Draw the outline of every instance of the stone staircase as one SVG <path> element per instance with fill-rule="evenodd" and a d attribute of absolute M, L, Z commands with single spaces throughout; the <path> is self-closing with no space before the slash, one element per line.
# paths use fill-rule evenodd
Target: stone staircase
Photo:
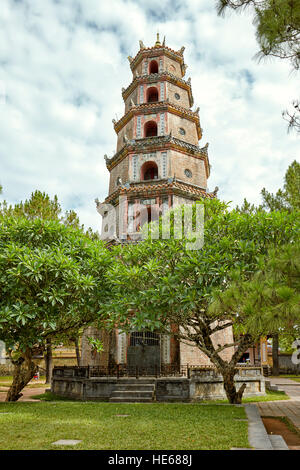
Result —
<path fill-rule="evenodd" d="M 109 401 L 117 403 L 118 402 L 153 402 L 155 395 L 155 379 L 147 378 L 142 378 L 138 379 L 134 378 L 125 378 L 119 380 L 111 394 Z"/>

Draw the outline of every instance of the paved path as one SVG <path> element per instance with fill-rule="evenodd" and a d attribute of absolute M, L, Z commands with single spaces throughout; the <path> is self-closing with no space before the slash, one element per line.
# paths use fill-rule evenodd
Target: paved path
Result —
<path fill-rule="evenodd" d="M 271 385 L 277 385 L 279 389 L 284 391 L 292 399 L 284 401 L 284 400 L 269 402 L 264 402 L 258 403 L 258 406 L 261 416 L 285 416 L 300 430 L 300 383 L 286 378 L 270 378 Z"/>
<path fill-rule="evenodd" d="M 35 388 L 33 388 L 25 387 L 23 391 L 22 390 L 23 396 L 17 401 L 20 402 L 39 402 L 39 400 L 30 398 L 35 395 L 39 395 L 45 393 L 45 389 L 50 387 L 48 386 L 50 385 L 42 385 L 41 383 L 41 387 Z M 7 387 L 0 387 L 0 402 L 4 402 L 6 397 L 6 393 L 8 389 Z"/>

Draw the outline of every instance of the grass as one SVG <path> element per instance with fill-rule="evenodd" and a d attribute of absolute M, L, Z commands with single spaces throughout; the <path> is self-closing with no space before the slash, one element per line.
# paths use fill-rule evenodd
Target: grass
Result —
<path fill-rule="evenodd" d="M 274 401 L 281 400 L 289 400 L 289 396 L 284 392 L 278 391 L 272 391 L 266 390 L 266 395 L 262 396 L 260 396 L 246 397 L 242 399 L 242 403 L 244 404 L 258 402 Z M 219 399 L 221 400 L 213 400 L 215 401 L 208 400 L 203 403 L 229 404 L 227 403 L 229 403 L 227 399 L 223 399 L 223 400 Z"/>
<path fill-rule="evenodd" d="M 102 449 L 113 450 L 156 450 L 167 449 L 174 450 L 211 449 L 218 450 L 229 449 L 233 447 L 249 447 L 248 438 L 248 421 L 240 421 L 246 418 L 244 407 L 176 403 L 170 404 L 158 403 L 144 404 L 122 404 L 87 402 L 54 401 L 50 402 L 45 401 L 34 403 L 23 402 L 17 403 L 0 403 L 0 427 L 5 430 L 0 436 L 0 450 L 42 450 L 67 449 L 62 446 L 53 446 L 52 442 L 62 439 L 79 439 L 83 442 L 71 449 L 98 450 Z M 129 417 L 118 417 L 117 414 L 125 414 Z"/>
<path fill-rule="evenodd" d="M 29 388 L 39 388 L 45 385 L 45 377 L 41 376 L 39 380 L 37 381 L 33 380 L 26 386 Z M 12 376 L 0 376 L 0 387 L 10 387 L 11 383 L 12 383 Z"/>

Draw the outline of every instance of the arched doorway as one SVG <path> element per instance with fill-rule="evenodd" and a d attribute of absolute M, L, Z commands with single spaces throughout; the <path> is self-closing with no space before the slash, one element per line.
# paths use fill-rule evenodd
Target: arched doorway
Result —
<path fill-rule="evenodd" d="M 151 87 L 147 89 L 147 101 L 148 103 L 153 102 L 157 102 L 158 100 L 158 91 L 156 87 Z"/>
<path fill-rule="evenodd" d="M 157 136 L 157 123 L 154 121 L 149 121 L 145 124 L 144 129 L 144 136 L 147 137 Z"/>
<path fill-rule="evenodd" d="M 149 65 L 149 72 L 150 74 L 157 73 L 158 73 L 158 64 L 156 60 L 152 60 Z"/>
<path fill-rule="evenodd" d="M 156 163 L 152 161 L 150 161 L 144 163 L 141 169 L 141 180 L 148 180 L 157 179 L 158 177 L 158 168 Z"/>

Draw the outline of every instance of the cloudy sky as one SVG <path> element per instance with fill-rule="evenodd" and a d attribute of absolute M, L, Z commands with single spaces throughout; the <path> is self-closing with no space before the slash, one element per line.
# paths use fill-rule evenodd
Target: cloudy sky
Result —
<path fill-rule="evenodd" d="M 103 157 L 104 153 L 111 156 L 115 153 L 116 137 L 111 120 L 123 114 L 122 87 L 127 87 L 132 80 L 127 55 L 135 56 L 139 48 L 138 40 L 142 39 L 147 47 L 154 45 L 157 29 L 166 39 L 166 45 L 176 50 L 185 45 L 185 61 L 188 65 L 186 78 L 191 77 L 195 106 L 200 108 L 201 125 L 204 131 L 201 146 L 209 142 L 209 153 L 212 172 L 208 183 L 211 190 L 219 185 L 221 198 L 239 205 L 245 198 L 254 203 L 260 203 L 260 192 L 263 187 L 275 192 L 282 185 L 285 171 L 292 161 L 299 158 L 299 139 L 293 134 L 288 134 L 281 113 L 299 93 L 299 78 L 292 74 L 288 63 L 278 60 L 257 63 L 253 58 L 257 50 L 251 16 L 231 14 L 223 18 L 217 17 L 214 0 L 135 0 L 1 0 L 0 13 L 0 181 L 4 189 L 1 197 L 12 203 L 28 198 L 35 189 L 58 195 L 64 209 L 75 209 L 83 223 L 100 230 L 100 218 L 95 209 L 94 198 L 104 199 L 107 195 L 109 175 Z"/>

